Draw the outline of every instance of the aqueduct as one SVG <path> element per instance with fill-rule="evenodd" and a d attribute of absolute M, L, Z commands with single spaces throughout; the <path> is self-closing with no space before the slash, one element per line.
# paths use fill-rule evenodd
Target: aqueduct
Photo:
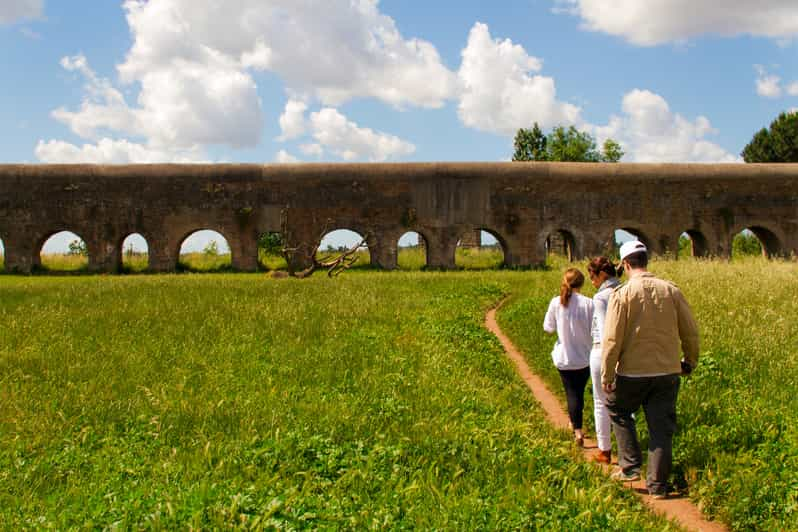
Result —
<path fill-rule="evenodd" d="M 0 239 L 4 243 L 6 271 L 27 273 L 38 267 L 40 247 L 48 237 L 64 229 L 79 234 L 88 246 L 90 271 L 115 272 L 121 267 L 123 239 L 136 232 L 148 240 L 150 271 L 175 271 L 182 239 L 199 228 L 221 232 L 229 242 L 234 270 L 257 270 L 257 239 L 264 232 L 283 232 L 289 246 L 309 249 L 324 230 L 351 229 L 367 236 L 373 264 L 389 270 L 397 266 L 397 243 L 403 232 L 416 231 L 426 240 L 428 267 L 453 269 L 456 243 L 462 236 L 479 228 L 495 235 L 503 248 L 506 266 L 516 267 L 544 264 L 549 234 L 561 234 L 575 259 L 604 252 L 616 229 L 626 229 L 645 241 L 658 254 L 675 251 L 680 234 L 690 234 L 695 254 L 729 257 L 732 237 L 746 227 L 757 235 L 769 256 L 798 255 L 798 165 L 695 164 L 482 163 L 391 164 L 213 164 L 104 166 L 92 165 L 0 165 Z M 299 269 L 307 264 L 307 254 L 297 253 L 293 265 Z"/>

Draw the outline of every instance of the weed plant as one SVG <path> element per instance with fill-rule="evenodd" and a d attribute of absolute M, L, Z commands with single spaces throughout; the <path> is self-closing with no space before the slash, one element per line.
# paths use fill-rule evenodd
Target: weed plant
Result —
<path fill-rule="evenodd" d="M 675 261 L 654 260 L 649 268 L 661 277 L 673 280 L 681 287 L 693 309 L 701 331 L 701 353 L 698 367 L 692 376 L 682 380 L 678 406 L 679 428 L 674 441 L 674 465 L 677 488 L 689 488 L 689 495 L 708 515 L 727 523 L 734 530 L 798 530 L 798 320 L 798 268 L 795 262 L 741 256 L 729 261 L 687 259 Z M 548 302 L 558 291 L 561 273 L 570 264 L 555 259 L 551 271 L 526 276 L 522 282 L 512 283 L 513 300 L 498 316 L 502 327 L 525 354 L 531 366 L 546 379 L 551 389 L 564 398 L 561 383 L 549 356 L 554 340 L 542 332 L 542 323 Z M 643 416 L 637 421 L 644 450 L 648 444 Z M 586 421 L 592 426 L 592 401 L 586 400 Z M 592 295 L 592 286 L 585 289 L 585 294 Z"/>
<path fill-rule="evenodd" d="M 551 292 L 547 275 L 511 273 L 350 273 L 332 280 L 321 274 L 307 279 L 272 279 L 262 274 L 172 276 L 0 277 L 0 529 L 42 528 L 197 529 L 232 528 L 345 528 L 630 530 L 675 528 L 647 511 L 635 496 L 616 485 L 579 457 L 567 433 L 552 429 L 483 323 L 485 310 L 510 290 L 537 282 L 542 293 Z"/>

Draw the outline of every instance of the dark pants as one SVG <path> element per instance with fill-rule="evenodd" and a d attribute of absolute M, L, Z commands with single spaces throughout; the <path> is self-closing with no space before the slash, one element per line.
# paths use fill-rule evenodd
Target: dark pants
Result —
<path fill-rule="evenodd" d="M 648 463 L 646 483 L 649 493 L 660 493 L 667 492 L 672 463 L 672 438 L 676 428 L 676 404 L 680 381 L 679 375 L 670 375 L 651 377 L 626 377 L 618 375 L 616 379 L 616 390 L 607 395 L 607 405 L 618 445 L 619 465 L 627 473 L 639 473 L 642 465 L 642 456 L 637 436 L 635 422 L 633 415 L 642 405 L 649 431 Z"/>
<path fill-rule="evenodd" d="M 584 402 L 584 392 L 586 384 L 590 375 L 590 367 L 574 370 L 558 370 L 566 393 L 567 403 L 569 416 L 573 429 L 582 429 Z"/>

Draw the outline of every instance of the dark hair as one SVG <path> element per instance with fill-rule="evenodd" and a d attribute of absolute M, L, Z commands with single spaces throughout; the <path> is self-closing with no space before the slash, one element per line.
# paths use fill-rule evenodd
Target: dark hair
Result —
<path fill-rule="evenodd" d="M 584 283 L 584 275 L 577 268 L 569 268 L 564 273 L 561 285 L 560 296 L 560 302 L 562 306 L 567 307 L 574 289 L 578 289 L 582 287 Z"/>
<path fill-rule="evenodd" d="M 616 266 L 606 257 L 600 256 L 592 259 L 587 266 L 588 272 L 594 275 L 598 275 L 600 272 L 604 272 L 610 277 L 615 277 L 620 275 Z"/>
<path fill-rule="evenodd" d="M 633 253 L 627 256 L 624 260 L 628 262 L 629 266 L 634 269 L 637 269 L 646 267 L 648 263 L 648 258 L 647 253 L 643 251 L 638 251 L 640 252 Z"/>

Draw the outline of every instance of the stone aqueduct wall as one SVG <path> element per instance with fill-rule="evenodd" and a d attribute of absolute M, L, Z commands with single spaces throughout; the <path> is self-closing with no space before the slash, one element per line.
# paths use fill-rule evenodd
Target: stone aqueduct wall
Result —
<path fill-rule="evenodd" d="M 175 165 L 0 165 L 0 239 L 4 243 L 6 270 L 25 273 L 37 267 L 41 246 L 52 235 L 65 229 L 79 234 L 88 245 L 91 271 L 112 272 L 120 269 L 122 241 L 131 233 L 141 233 L 148 242 L 151 271 L 174 271 L 182 242 L 190 233 L 204 228 L 220 232 L 229 242 L 234 270 L 253 271 L 257 266 L 257 240 L 260 233 L 284 230 L 290 245 L 308 248 L 325 230 L 350 229 L 370 236 L 368 243 L 374 264 L 387 269 L 396 268 L 398 239 L 407 231 L 416 231 L 426 239 L 428 266 L 436 268 L 453 268 L 456 243 L 462 236 L 479 228 L 491 232 L 503 246 L 507 266 L 527 266 L 544 263 L 548 235 L 559 233 L 570 241 L 575 258 L 602 253 L 619 227 L 640 236 L 656 254 L 675 250 L 681 233 L 691 234 L 697 254 L 728 257 L 733 236 L 746 227 L 758 235 L 769 255 L 798 255 L 798 165 L 589 164 L 581 163 L 427 163 L 419 164 Z M 297 267 L 305 265 L 308 258 L 300 254 L 294 259 Z"/>

